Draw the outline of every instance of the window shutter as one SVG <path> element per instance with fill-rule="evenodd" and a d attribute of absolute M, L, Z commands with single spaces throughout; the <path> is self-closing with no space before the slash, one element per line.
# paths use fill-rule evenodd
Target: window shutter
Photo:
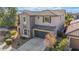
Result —
<path fill-rule="evenodd" d="M 50 24 L 51 22 L 51 15 L 50 17 Z"/>
<path fill-rule="evenodd" d="M 43 17 L 43 24 L 44 22 L 44 15 Z"/>

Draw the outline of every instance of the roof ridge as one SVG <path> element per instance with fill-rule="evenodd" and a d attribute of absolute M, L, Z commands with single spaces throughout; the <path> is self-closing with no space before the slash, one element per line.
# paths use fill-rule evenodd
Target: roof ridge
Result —
<path fill-rule="evenodd" d="M 78 23 L 79 21 L 75 22 L 70 24 L 70 25 Z"/>
<path fill-rule="evenodd" d="M 73 32 L 77 30 L 79 30 L 79 28 L 77 29 L 76 29 L 65 34 L 68 34 Z"/>
<path fill-rule="evenodd" d="M 56 14 L 50 10 L 47 10 L 50 12 L 55 15 L 58 15 Z"/>

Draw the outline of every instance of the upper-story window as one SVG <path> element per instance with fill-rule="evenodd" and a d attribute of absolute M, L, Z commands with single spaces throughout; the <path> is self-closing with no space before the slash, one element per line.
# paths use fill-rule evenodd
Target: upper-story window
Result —
<path fill-rule="evenodd" d="M 24 25 L 26 25 L 26 17 L 23 17 Z"/>
<path fill-rule="evenodd" d="M 79 15 L 77 15 L 77 19 L 79 19 Z"/>
<path fill-rule="evenodd" d="M 39 20 L 40 17 L 41 16 L 37 16 Z"/>
<path fill-rule="evenodd" d="M 51 16 L 43 16 L 43 23 L 51 23 Z"/>
<path fill-rule="evenodd" d="M 26 17 L 23 17 L 24 23 L 26 21 Z"/>

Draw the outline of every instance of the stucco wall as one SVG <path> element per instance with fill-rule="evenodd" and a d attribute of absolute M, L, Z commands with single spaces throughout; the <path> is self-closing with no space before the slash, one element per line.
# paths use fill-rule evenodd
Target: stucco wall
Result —
<path fill-rule="evenodd" d="M 43 22 L 43 16 L 39 16 L 39 20 L 37 15 L 35 18 L 35 24 L 38 25 L 50 26 L 54 26 L 58 25 L 60 21 L 60 17 L 57 16 L 57 17 L 52 16 L 51 19 L 51 23 L 49 23 Z"/>
<path fill-rule="evenodd" d="M 71 38 L 70 41 L 70 48 L 74 48 L 79 49 L 79 39 Z"/>
<path fill-rule="evenodd" d="M 27 29 L 29 33 L 30 29 L 30 20 L 29 22 L 30 19 L 28 15 L 20 15 L 20 23 L 19 28 L 20 26 L 20 31 L 21 35 L 25 35 L 23 33 L 24 29 Z M 26 17 L 26 24 L 24 24 L 23 16 L 24 17 Z M 23 27 L 23 25 L 26 25 L 26 28 Z M 28 35 L 30 36 L 30 32 Z"/>
<path fill-rule="evenodd" d="M 40 17 L 39 20 L 37 15 L 35 18 L 35 24 L 37 25 L 50 26 L 56 26 L 57 28 L 57 29 L 62 25 L 64 24 L 65 19 L 63 15 L 61 16 L 52 16 L 51 19 L 51 23 L 47 23 L 43 22 L 43 16 L 38 16 Z"/>

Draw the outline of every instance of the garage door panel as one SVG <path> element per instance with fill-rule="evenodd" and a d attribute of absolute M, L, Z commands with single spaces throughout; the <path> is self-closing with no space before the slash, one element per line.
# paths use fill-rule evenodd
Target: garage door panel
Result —
<path fill-rule="evenodd" d="M 44 36 L 48 33 L 46 32 L 34 30 L 36 31 L 34 31 L 35 37 L 44 38 L 46 37 Z"/>

